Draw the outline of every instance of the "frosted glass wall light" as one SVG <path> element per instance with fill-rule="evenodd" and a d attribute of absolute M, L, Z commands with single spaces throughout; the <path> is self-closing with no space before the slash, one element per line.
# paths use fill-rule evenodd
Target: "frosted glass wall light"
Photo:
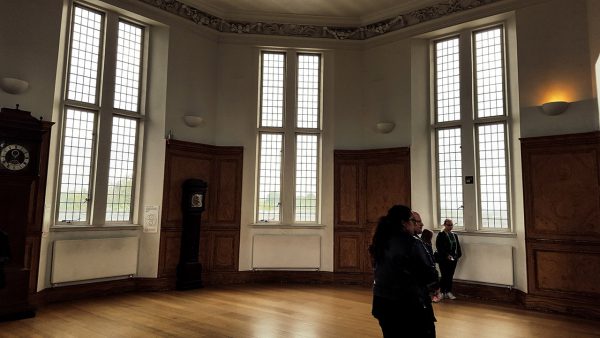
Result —
<path fill-rule="evenodd" d="M 200 125 L 203 121 L 203 118 L 199 116 L 195 115 L 186 115 L 182 117 L 186 125 L 190 127 L 196 127 Z"/>
<path fill-rule="evenodd" d="M 561 114 L 566 111 L 569 105 L 569 102 L 561 101 L 556 101 L 554 102 L 549 102 L 542 104 L 541 108 L 543 113 L 547 115 L 551 115 L 552 116 Z"/>
<path fill-rule="evenodd" d="M 0 78 L 0 88 L 6 93 L 18 95 L 24 93 L 29 87 L 29 82 L 20 79 L 8 77 Z"/>
<path fill-rule="evenodd" d="M 393 122 L 387 122 L 384 121 L 376 123 L 376 128 L 377 132 L 385 134 L 390 132 L 394 129 L 395 125 L 395 123 Z"/>

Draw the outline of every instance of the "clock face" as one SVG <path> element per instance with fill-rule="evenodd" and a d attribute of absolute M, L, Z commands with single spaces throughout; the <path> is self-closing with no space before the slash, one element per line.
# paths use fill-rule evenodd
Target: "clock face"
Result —
<path fill-rule="evenodd" d="M 5 168 L 9 170 L 18 171 L 26 168 L 30 161 L 30 155 L 28 150 L 24 146 L 17 144 L 7 144 L 0 152 L 0 164 Z"/>

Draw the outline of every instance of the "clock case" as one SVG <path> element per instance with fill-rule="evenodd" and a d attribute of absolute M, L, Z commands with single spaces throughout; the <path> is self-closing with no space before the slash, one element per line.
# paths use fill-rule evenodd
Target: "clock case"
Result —
<path fill-rule="evenodd" d="M 11 170 L 0 164 L 0 175 L 6 174 L 11 175 L 27 175 L 34 176 L 39 175 L 39 158 L 35 155 L 40 153 L 40 147 L 42 139 L 42 133 L 40 133 L 45 123 L 31 116 L 31 112 L 23 111 L 18 109 L 2 108 L 0 111 L 0 151 L 5 147 L 11 145 L 18 145 L 22 146 L 28 150 L 30 158 L 28 165 L 24 168 L 20 170 Z"/>
<path fill-rule="evenodd" d="M 4 108 L 0 109 L 0 147 L 15 144 L 25 147 L 29 153 L 29 163 L 22 170 L 9 170 L 0 164 L 0 225 L 1 236 L 6 240 L 1 251 L 6 257 L 1 259 L 0 267 L 4 282 L 0 289 L 0 320 L 35 316 L 35 308 L 44 204 L 51 127 L 53 123 L 34 118 L 29 111 L 18 110 L 18 105 L 16 109 Z"/>

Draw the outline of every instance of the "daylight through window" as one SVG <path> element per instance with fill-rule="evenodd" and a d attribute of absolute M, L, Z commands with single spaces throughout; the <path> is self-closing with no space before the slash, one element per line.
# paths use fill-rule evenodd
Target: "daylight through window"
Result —
<path fill-rule="evenodd" d="M 98 10 L 75 4 L 71 24 L 66 93 L 64 109 L 61 166 L 56 220 L 58 224 L 86 224 L 110 222 L 131 223 L 134 201 L 136 159 L 139 123 L 142 117 L 141 107 L 144 27 L 119 17 L 116 13 Z M 103 87 L 99 79 L 108 76 L 114 77 L 114 81 L 103 81 Z M 103 50 L 103 46 L 114 46 L 115 50 Z M 114 44 L 102 43 L 106 40 L 114 39 Z M 110 147 L 97 147 L 105 143 Z"/>
<path fill-rule="evenodd" d="M 260 109 L 258 136 L 258 173 L 257 222 L 270 223 L 318 223 L 320 155 L 321 133 L 321 54 L 298 53 L 290 52 L 261 52 L 261 76 Z"/>
<path fill-rule="evenodd" d="M 467 230 L 484 230 L 505 231 L 510 230 L 509 208 L 508 113 L 506 106 L 505 59 L 504 34 L 502 25 L 473 31 L 465 31 L 451 37 L 433 41 L 434 97 L 435 106 L 433 128 L 436 147 L 436 162 L 438 219 L 441 225 L 446 218 L 453 219 L 456 225 Z M 475 184 L 476 189 L 467 189 L 467 184 Z M 472 175 L 475 181 L 467 183 L 467 177 Z M 464 83 L 472 78 L 473 83 Z"/>

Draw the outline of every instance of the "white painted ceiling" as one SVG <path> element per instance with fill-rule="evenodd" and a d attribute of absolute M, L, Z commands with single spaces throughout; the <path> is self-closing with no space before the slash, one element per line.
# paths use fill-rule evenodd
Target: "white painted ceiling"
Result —
<path fill-rule="evenodd" d="M 213 15 L 226 19 L 235 20 L 257 21 L 302 24 L 339 25 L 363 25 L 385 19 L 417 9 L 421 9 L 434 4 L 447 2 L 450 0 L 179 0 L 182 2 Z"/>

